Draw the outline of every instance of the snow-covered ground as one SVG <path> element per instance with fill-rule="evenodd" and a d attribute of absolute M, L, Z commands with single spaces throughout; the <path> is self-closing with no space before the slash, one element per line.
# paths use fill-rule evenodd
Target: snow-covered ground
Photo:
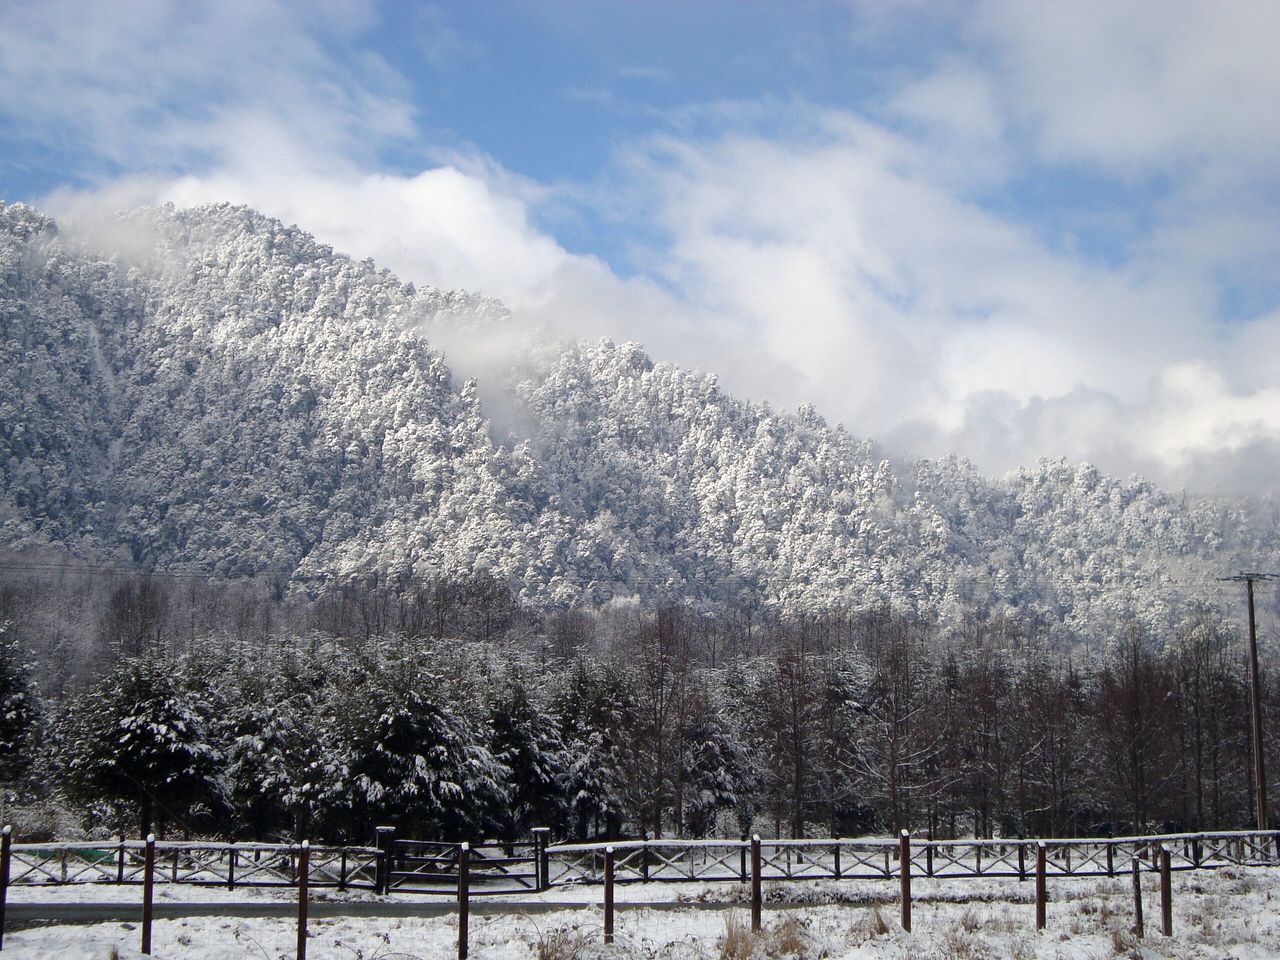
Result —
<path fill-rule="evenodd" d="M 1017 960 L 1082 960 L 1106 957 L 1226 958 L 1256 960 L 1280 957 L 1280 871 L 1263 868 L 1231 868 L 1174 875 L 1174 938 L 1159 936 L 1158 877 L 1143 876 L 1147 935 L 1140 945 L 1127 932 L 1132 922 L 1132 891 L 1128 879 L 1078 879 L 1051 881 L 1047 931 L 1035 934 L 1031 883 L 1012 880 L 915 880 L 912 934 L 899 930 L 896 882 L 865 881 L 766 884 L 765 934 L 757 939 L 747 933 L 749 918 L 739 885 L 655 884 L 619 888 L 615 946 L 602 946 L 602 912 L 597 906 L 535 914 L 471 915 L 471 957 L 498 960 L 597 958 L 825 958 L 848 960 L 1013 958 Z M 424 960 L 456 956 L 456 919 L 451 917 L 312 919 L 308 955 L 313 960 Z M 157 920 L 153 934 L 153 956 L 162 960 L 273 960 L 294 957 L 297 929 L 292 919 L 220 918 Z M 48 926 L 8 931 L 4 945 L 8 957 L 98 960 L 140 957 L 136 924 L 104 923 L 82 926 Z M 140 891 L 98 887 L 12 891 L 12 902 L 125 899 Z M 160 886 L 157 898 L 166 901 L 228 898 L 230 891 Z M 716 905 L 717 909 L 626 907 L 626 903 L 690 899 Z M 287 891 L 237 891 L 234 899 L 288 899 Z M 573 899 L 600 902 L 600 887 L 572 890 Z M 803 906 L 782 907 L 784 900 L 803 901 Z"/>

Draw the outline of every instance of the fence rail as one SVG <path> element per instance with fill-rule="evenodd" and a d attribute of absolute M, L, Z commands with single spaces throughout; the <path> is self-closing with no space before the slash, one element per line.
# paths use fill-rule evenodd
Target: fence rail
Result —
<path fill-rule="evenodd" d="M 475 845 L 396 840 L 392 827 L 378 827 L 378 847 L 312 847 L 308 844 L 257 844 L 119 841 L 114 843 L 14 843 L 10 826 L 0 835 L 0 950 L 3 946 L 6 895 L 11 886 L 55 886 L 96 883 L 140 884 L 142 888 L 141 953 L 150 954 L 154 882 L 202 885 L 293 887 L 298 895 L 298 960 L 305 960 L 309 887 L 366 888 L 384 894 L 393 892 L 450 894 L 458 899 L 458 958 L 467 960 L 468 900 L 476 893 L 524 893 L 573 884 L 604 884 L 604 942 L 612 943 L 616 884 L 652 881 L 738 881 L 750 884 L 751 929 L 761 930 L 762 880 L 898 878 L 903 929 L 911 931 L 911 878 L 1035 877 L 1036 930 L 1046 927 L 1047 878 L 1133 875 L 1136 931 L 1142 935 L 1140 870 L 1159 871 L 1163 935 L 1172 936 L 1171 871 L 1280 863 L 1280 831 L 1207 832 L 1136 837 L 1033 840 L 913 840 L 905 831 L 898 839 L 746 840 L 648 840 L 548 845 L 546 828 L 537 829 L 532 843 Z"/>
<path fill-rule="evenodd" d="M 417 894 L 454 896 L 461 876 L 459 844 L 396 840 L 389 844 L 390 863 L 387 884 L 389 891 Z M 467 872 L 471 895 L 519 894 L 539 891 L 539 842 L 506 844 L 482 843 L 470 845 Z"/>
<path fill-rule="evenodd" d="M 1026 879 L 1034 874 L 1038 846 L 1044 843 L 1047 877 L 1119 876 L 1127 871 L 1135 856 L 1151 871 L 1158 870 L 1160 849 L 1169 849 L 1172 871 L 1239 865 L 1274 865 L 1280 862 L 1280 831 L 1237 831 L 1078 839 L 910 840 L 910 872 L 919 877 L 954 878 L 1000 877 Z M 614 850 L 614 882 L 748 881 L 751 840 L 628 840 L 606 843 L 560 844 L 547 847 L 550 885 L 603 883 L 606 849 Z M 888 879 L 901 876 L 899 839 L 836 839 L 760 840 L 761 880 L 841 879 Z"/>
<path fill-rule="evenodd" d="M 202 886 L 249 887 L 297 887 L 301 846 L 294 844 L 155 842 L 155 878 L 157 882 Z M 8 886 L 55 886 L 84 883 L 143 884 L 147 843 L 127 840 L 108 843 L 15 843 L 11 844 Z M 369 847 L 310 846 L 307 875 L 310 887 L 349 889 L 371 889 L 375 888 L 379 850 Z"/>
<path fill-rule="evenodd" d="M 1119 876 L 1127 873 L 1134 857 L 1150 872 L 1158 869 L 1161 849 L 1169 851 L 1172 871 L 1239 865 L 1280 865 L 1280 831 L 1237 831 L 1078 839 L 910 840 L 910 872 L 920 878 L 1030 878 L 1034 874 L 1038 845 L 1044 844 L 1047 877 Z M 530 893 L 554 886 L 604 883 L 606 849 L 613 849 L 613 878 L 618 885 L 651 882 L 747 882 L 751 876 L 751 840 L 621 840 L 608 843 L 485 843 L 471 845 L 468 870 L 471 895 Z M 313 846 L 309 849 L 308 882 L 315 888 L 381 889 L 388 893 L 456 895 L 459 879 L 459 844 L 395 840 L 383 847 Z M 155 842 L 155 882 L 226 887 L 296 887 L 299 879 L 299 844 Z M 760 880 L 871 880 L 901 877 L 900 846 L 898 839 L 761 839 Z M 61 885 L 87 883 L 142 884 L 146 843 L 127 840 L 107 843 L 11 843 L 9 886 Z"/>

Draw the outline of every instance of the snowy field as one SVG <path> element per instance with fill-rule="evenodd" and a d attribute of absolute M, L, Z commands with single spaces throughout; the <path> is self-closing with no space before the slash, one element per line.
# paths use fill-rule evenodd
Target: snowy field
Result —
<path fill-rule="evenodd" d="M 1280 957 L 1280 871 L 1261 867 L 1174 874 L 1174 938 L 1159 936 L 1158 877 L 1143 876 L 1147 937 L 1139 944 L 1127 932 L 1132 922 L 1132 893 L 1128 879 L 1073 879 L 1050 883 L 1047 931 L 1035 934 L 1032 883 L 1013 880 L 915 880 L 912 934 L 898 929 L 897 883 L 865 881 L 766 884 L 765 933 L 752 939 L 744 888 L 738 885 L 654 884 L 619 888 L 615 946 L 602 945 L 602 912 L 597 905 L 535 914 L 471 915 L 471 957 L 501 960 L 595 958 L 783 958 L 962 960 L 993 958 L 1072 960 L 1111 957 L 1227 958 L 1251 960 Z M 308 955 L 313 960 L 424 960 L 456 956 L 456 919 L 452 916 L 312 919 Z M 205 917 L 155 921 L 152 955 L 161 960 L 274 960 L 294 957 L 297 930 L 293 919 Z M 8 930 L 4 945 L 6 957 L 99 960 L 140 957 L 137 924 L 104 923 L 81 926 L 57 925 Z M 48 890 L 12 889 L 12 902 L 132 899 L 138 889 L 103 887 Z M 267 899 L 288 902 L 288 890 L 249 892 L 159 886 L 158 902 Z M 555 893 L 598 903 L 603 891 L 595 887 Z M 626 907 L 626 903 L 693 900 L 674 908 Z M 381 898 L 352 894 L 343 898 L 377 903 Z M 784 899 L 804 905 L 782 906 Z"/>

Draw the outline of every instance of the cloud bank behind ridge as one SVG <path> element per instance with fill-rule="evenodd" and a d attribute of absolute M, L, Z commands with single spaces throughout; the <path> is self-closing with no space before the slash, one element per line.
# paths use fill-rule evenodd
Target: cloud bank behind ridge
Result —
<path fill-rule="evenodd" d="M 400 69 L 381 56 L 373 36 L 387 9 L 346 5 L 137 3 L 85 12 L 60 4 L 15 4 L 0 12 L 0 88 L 5 140 L 80 166 L 35 198 L 63 216 L 154 201 L 246 203 L 414 281 L 473 290 L 503 299 L 523 323 L 644 342 L 654 356 L 717 372 L 730 391 L 790 408 L 804 402 L 900 454 L 962 453 L 995 474 L 1045 455 L 1092 460 L 1111 473 L 1143 472 L 1165 485 L 1209 492 L 1275 491 L 1280 475 L 1280 249 L 1280 120 L 1273 109 L 1280 89 L 1280 13 L 1270 4 L 1175 3 L 1157 18 L 1144 3 L 1030 4 L 1009 2 L 948 6 L 945 37 L 874 92 L 846 105 L 800 95 L 690 102 L 616 143 L 592 180 L 541 181 L 506 167 L 484 147 L 433 133 Z M 847 52 L 909 41 L 933 6 L 861 4 L 849 9 Z M 627 265 L 556 238 L 585 221 L 629 237 Z M 439 41 L 447 11 L 418 25 Z"/>

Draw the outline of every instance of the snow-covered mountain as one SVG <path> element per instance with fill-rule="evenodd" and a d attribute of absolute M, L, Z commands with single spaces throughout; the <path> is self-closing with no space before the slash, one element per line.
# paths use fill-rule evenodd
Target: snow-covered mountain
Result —
<path fill-rule="evenodd" d="M 1212 578 L 1241 566 L 1277 566 L 1277 505 L 1171 497 L 1139 479 L 1114 480 L 1087 466 L 1047 461 L 995 482 L 956 457 L 893 467 L 868 443 L 829 425 L 811 408 L 787 415 L 725 395 L 712 376 L 653 362 L 637 344 L 537 344 L 502 383 L 483 385 L 510 398 L 522 436 L 494 435 L 473 382 L 458 382 L 432 333 L 466 328 L 479 338 L 507 321 L 500 303 L 402 283 L 388 272 L 335 253 L 300 231 L 241 207 L 146 208 L 65 237 L 51 219 L 24 205 L 0 206 L 0 542 L 13 547 L 50 544 L 86 557 L 229 576 L 272 573 L 310 582 L 355 572 L 464 578 L 488 571 L 536 604 L 599 602 L 615 596 L 782 604 L 793 611 L 839 602 L 861 608 L 886 604 L 952 619 L 978 606 L 1014 605 L 1073 627 L 1131 612 L 1154 622 L 1176 616 L 1185 601 L 1217 594 Z"/>

